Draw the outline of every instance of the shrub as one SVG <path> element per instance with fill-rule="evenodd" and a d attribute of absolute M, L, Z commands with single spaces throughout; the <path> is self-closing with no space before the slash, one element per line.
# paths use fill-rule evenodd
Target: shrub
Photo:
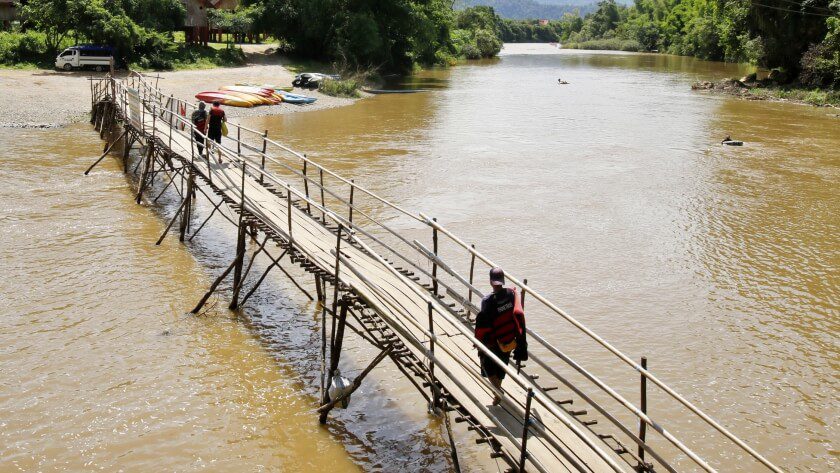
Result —
<path fill-rule="evenodd" d="M 327 95 L 339 97 L 353 97 L 351 98 L 359 97 L 358 88 L 359 90 L 359 84 L 357 80 L 353 79 L 339 80 L 326 79 L 321 81 L 319 88 L 321 92 Z"/>
<path fill-rule="evenodd" d="M 481 57 L 488 58 L 493 57 L 499 53 L 502 47 L 502 42 L 492 31 L 484 29 L 476 31 L 473 38 L 475 46 L 478 50 Z"/>
<path fill-rule="evenodd" d="M 30 63 L 41 64 L 51 61 L 52 56 L 46 43 L 46 36 L 42 33 L 35 31 L 28 31 L 23 33 L 0 32 L 0 63 L 10 65 L 21 63 Z"/>
<path fill-rule="evenodd" d="M 481 59 L 481 52 L 475 45 L 471 44 L 465 44 L 461 50 L 461 54 L 464 58 L 472 60 Z"/>
<path fill-rule="evenodd" d="M 598 39 L 580 42 L 576 42 L 563 44 L 564 48 L 574 49 L 595 50 L 614 50 L 630 52 L 638 52 L 646 50 L 637 40 L 623 40 L 616 38 L 612 38 L 610 39 Z"/>

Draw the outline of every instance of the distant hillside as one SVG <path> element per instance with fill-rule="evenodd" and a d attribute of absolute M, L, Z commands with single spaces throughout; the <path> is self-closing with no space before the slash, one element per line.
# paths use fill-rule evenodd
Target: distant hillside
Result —
<path fill-rule="evenodd" d="M 585 6 L 593 5 L 597 4 L 599 0 L 540 0 L 536 3 L 539 3 L 549 5 L 568 5 Z M 631 5 L 635 2 L 632 0 L 616 0 L 616 3 L 623 5 Z"/>
<path fill-rule="evenodd" d="M 510 19 L 561 19 L 565 13 L 574 13 L 577 9 L 582 16 L 595 11 L 598 6 L 591 0 L 541 0 L 546 3 L 539 3 L 533 0 L 455 0 L 455 9 L 462 9 L 474 6 L 483 5 L 492 7 L 499 16 Z M 574 6 L 570 3 L 583 3 Z M 549 5 L 548 2 L 557 3 Z"/>

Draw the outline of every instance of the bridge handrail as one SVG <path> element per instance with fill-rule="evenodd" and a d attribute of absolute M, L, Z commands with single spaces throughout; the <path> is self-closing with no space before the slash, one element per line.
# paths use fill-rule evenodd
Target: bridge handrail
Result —
<path fill-rule="evenodd" d="M 776 466 L 732 433 L 651 373 L 576 319 L 561 309 L 530 287 L 512 275 L 505 273 L 506 278 L 522 289 L 523 293 L 529 293 L 546 307 L 562 317 L 574 326 L 656 385 L 661 389 L 734 443 L 763 465 L 775 472 L 782 473 L 781 469 Z M 428 225 L 436 229 L 445 235 L 452 241 L 489 266 L 496 267 L 496 263 L 489 259 L 438 223 L 421 212 L 420 215 Z M 547 343 L 543 345 L 550 348 L 559 356 L 559 351 Z M 657 423 L 647 422 L 659 431 L 660 427 Z M 640 409 L 636 416 L 642 418 Z"/>
<path fill-rule="evenodd" d="M 336 214 L 328 208 L 322 206 L 286 182 L 268 173 L 258 165 L 229 149 L 212 141 L 207 143 L 206 149 L 218 151 L 220 155 L 232 162 L 241 164 L 243 171 L 248 167 L 279 185 L 284 186 L 288 192 L 296 194 L 301 199 L 322 211 L 339 225 L 352 224 L 343 217 Z M 545 407 L 556 415 L 561 417 L 562 422 L 566 425 L 617 471 L 621 471 L 614 460 L 592 443 L 587 436 L 562 413 L 552 402 L 548 402 Z M 449 319 L 450 315 L 445 313 L 435 306 L 434 310 L 445 317 L 452 323 L 461 328 L 465 335 L 471 337 L 470 330 L 461 322 L 454 319 Z M 451 355 L 456 362 L 466 369 L 470 369 L 477 375 L 476 367 L 466 365 L 453 353 L 446 348 L 441 347 Z M 244 192 L 242 198 L 243 208 L 255 213 L 261 213 L 255 206 L 248 206 L 249 197 Z M 352 238 L 376 258 L 381 258 L 361 240 L 351 234 Z M 558 451 L 562 451 L 563 447 L 557 443 L 551 436 L 546 436 L 545 440 L 552 444 Z M 275 228 L 289 240 L 294 240 L 294 234 L 284 232 L 281 228 Z M 520 374 L 514 374 L 518 383 L 524 387 L 526 382 Z M 410 287 L 428 302 L 432 300 L 426 294 L 417 291 L 411 284 Z M 535 425 L 530 427 L 540 433 L 545 433 L 543 426 Z M 514 444 L 518 444 L 518 439 L 507 431 L 509 438 Z M 407 341 L 422 347 L 422 342 L 412 338 Z M 183 134 L 176 126 L 170 126 L 168 130 Z M 414 320 L 410 319 L 411 323 L 415 325 L 426 333 L 422 326 L 416 324 Z M 393 268 L 380 260 L 390 271 L 397 272 Z M 452 379 L 463 389 L 463 384 L 462 386 L 453 375 Z M 489 350 L 482 346 L 485 352 L 492 354 Z M 489 413 L 491 417 L 498 420 L 496 416 Z M 540 399 L 540 403 L 545 403 L 545 399 Z M 538 466 L 541 471 L 547 471 L 543 468 Z M 233 186 L 237 183 L 229 181 Z M 182 120 L 181 116 L 176 120 Z M 480 378 L 486 385 L 486 381 Z M 524 415 L 524 411 L 518 414 Z M 436 337 L 432 334 L 431 339 Z M 499 420 L 498 424 L 503 425 Z M 465 394 L 469 392 L 464 390 Z"/>
<path fill-rule="evenodd" d="M 525 293 L 529 293 L 543 305 L 562 317 L 570 323 L 655 384 L 672 398 L 676 400 L 772 471 L 779 472 L 783 471 L 771 463 L 741 440 L 649 372 L 636 363 L 622 352 L 534 290 L 511 275 L 507 274 L 508 279 Z M 415 216 L 398 206 L 346 179 L 295 151 L 266 137 L 261 133 L 242 127 L 244 129 L 255 134 L 281 149 L 290 153 L 330 175 L 372 197 L 378 201 L 411 217 L 441 232 L 458 245 L 465 249 L 473 256 L 489 266 L 496 266 L 496 264 L 432 219 L 422 213 Z M 249 166 L 262 175 L 283 186 L 320 210 L 341 225 L 358 230 L 363 234 L 389 249 L 394 254 L 401 255 L 362 229 L 357 225 L 336 214 L 329 208 L 321 205 L 291 186 L 288 182 L 277 179 L 261 167 L 249 162 L 240 155 L 222 146 L 208 141 L 208 145 L 217 149 L 229 159 L 243 162 L 245 166 Z M 600 380 L 587 372 L 575 362 L 533 331 L 527 330 L 538 342 L 578 371 L 622 404 L 643 421 L 651 426 L 673 443 L 679 440 L 668 438 L 670 434 L 631 403 L 625 399 Z M 293 168 L 278 161 L 261 151 L 261 156 L 265 157 L 310 181 L 352 209 L 353 205 L 312 179 Z M 416 241 L 412 244 L 396 232 L 364 213 L 364 216 L 396 236 L 427 259 L 434 261 L 427 253 L 426 249 Z M 706 469 L 711 469 L 702 460 L 693 457 L 693 453 L 675 444 L 681 450 Z M 158 102 L 162 104 L 159 99 L 164 96 L 159 93 L 155 96 L 152 91 L 157 90 L 147 85 L 141 74 L 137 75 Z M 179 120 L 189 125 L 192 132 L 196 130 L 190 121 L 168 110 L 171 117 L 175 116 Z M 481 295 L 480 291 L 470 284 L 465 284 L 471 292 Z M 405 277 L 387 264 L 385 266 L 401 277 Z M 530 383 L 538 388 L 538 393 L 543 391 L 531 379 Z M 437 278 L 439 283 L 450 289 L 445 283 Z M 446 318 L 450 315 L 438 310 Z M 550 409 L 556 409 L 556 406 L 545 406 Z M 458 278 L 461 283 L 465 283 L 464 278 Z M 429 277 L 435 279 L 433 276 L 423 271 Z M 367 246 L 355 237 L 352 237 L 362 244 Z M 192 107 L 192 103 L 182 102 Z M 370 250 L 376 257 L 380 258 L 376 253 Z M 471 336 L 466 329 L 465 334 Z M 412 262 L 403 258 L 416 267 Z"/>
<path fill-rule="evenodd" d="M 233 126 L 251 133 L 282 150 L 291 154 L 303 161 L 313 166 L 334 178 L 348 185 L 353 186 L 361 192 L 369 196 L 408 217 L 422 223 L 422 221 L 417 215 L 390 201 L 382 197 L 376 193 L 364 187 L 360 186 L 318 163 L 310 159 L 304 154 L 294 150 L 272 139 L 265 137 L 261 132 L 236 123 L 229 123 Z M 135 71 L 131 71 L 131 75 L 138 78 L 145 86 L 151 90 L 158 90 L 149 84 L 144 76 L 140 73 Z M 170 97 L 189 108 L 193 109 L 197 107 L 192 103 L 173 96 L 168 96 Z M 160 103 L 163 104 L 162 97 L 168 97 L 158 92 L 157 96 Z M 239 138 L 228 137 L 231 139 L 244 144 Z M 321 187 L 318 183 L 310 178 L 311 183 Z"/>

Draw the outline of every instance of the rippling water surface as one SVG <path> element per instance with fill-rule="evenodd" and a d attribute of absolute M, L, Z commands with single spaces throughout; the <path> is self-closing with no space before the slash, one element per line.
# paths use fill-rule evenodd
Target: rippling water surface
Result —
<path fill-rule="evenodd" d="M 423 94 L 378 96 L 341 109 L 249 120 L 249 125 L 263 129 L 391 199 L 434 216 L 633 357 L 647 356 L 652 371 L 787 470 L 828 472 L 836 466 L 840 218 L 840 119 L 824 109 L 702 95 L 689 90 L 693 80 L 741 74 L 737 67 L 673 57 L 571 51 L 558 54 L 507 54 L 498 60 L 421 73 L 406 86 L 433 89 Z M 253 470 L 444 469 L 448 452 L 439 422 L 425 415 L 422 400 L 390 364 L 377 369 L 347 411 L 337 412 L 329 429 L 319 427 L 312 411 L 317 390 L 318 308 L 275 273 L 242 314 L 227 312 L 225 290 L 201 318 L 185 315 L 233 256 L 234 234 L 221 220 L 184 248 L 174 237 L 153 246 L 175 209 L 170 196 L 149 207 L 133 204 L 132 188 L 115 160 L 107 160 L 87 179 L 80 174 L 102 149 L 97 135 L 85 124 L 56 130 L 8 131 L 0 135 L 0 236 L 4 278 L 0 286 L 0 469 Z M 530 325 L 632 399 L 638 398 L 638 378 L 550 313 L 529 312 Z M 727 471 L 758 468 L 660 393 L 651 391 L 650 412 Z M 484 449 L 459 430 L 460 454 L 475 470 L 494 469 Z M 344 369 L 352 376 L 375 354 L 370 348 L 351 339 Z M 717 145 L 726 133 L 747 142 L 741 149 Z"/>

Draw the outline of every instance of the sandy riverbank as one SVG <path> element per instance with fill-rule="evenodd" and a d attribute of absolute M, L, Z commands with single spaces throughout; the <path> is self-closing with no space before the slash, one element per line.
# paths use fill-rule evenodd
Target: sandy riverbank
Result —
<path fill-rule="evenodd" d="M 4 99 L 0 102 L 0 128 L 19 127 L 55 127 L 85 119 L 90 109 L 90 89 L 88 77 L 103 75 L 92 72 L 66 72 L 43 70 L 0 70 L 0 90 Z M 221 86 L 244 82 L 290 85 L 295 74 L 281 65 L 275 64 L 267 65 L 254 64 L 241 67 L 149 73 L 150 77 L 160 75 L 159 86 L 162 91 L 186 99 L 192 99 L 196 93 L 207 90 L 215 90 Z M 330 108 L 352 104 L 356 99 L 331 97 L 315 91 L 295 91 L 319 98 L 314 104 L 302 106 L 288 104 L 256 107 L 249 109 L 226 107 L 231 117 L 269 115 L 292 113 Z"/>

